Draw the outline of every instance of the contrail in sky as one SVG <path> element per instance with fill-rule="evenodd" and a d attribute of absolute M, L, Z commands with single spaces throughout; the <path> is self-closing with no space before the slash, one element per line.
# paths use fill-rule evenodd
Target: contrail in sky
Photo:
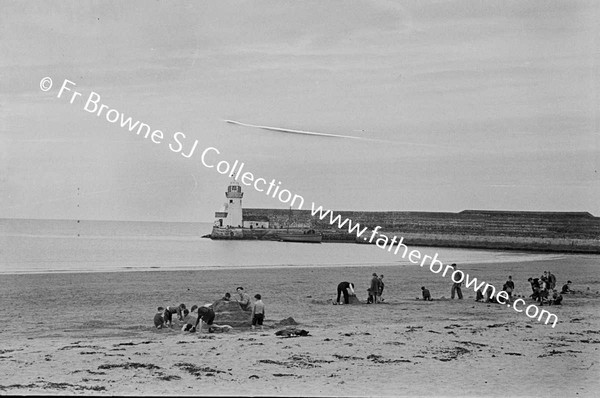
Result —
<path fill-rule="evenodd" d="M 351 139 L 365 141 L 377 142 L 384 143 L 402 145 L 408 145 L 426 147 L 446 148 L 451 148 L 453 147 L 434 144 L 429 144 L 410 142 L 398 141 L 394 141 L 375 139 L 353 136 L 332 134 L 297 130 L 285 128 L 256 125 L 230 120 L 223 120 L 224 122 L 235 125 L 260 129 L 291 134 L 295 134 L 327 137 Z"/>
<path fill-rule="evenodd" d="M 223 120 L 226 122 L 231 124 L 267 130 L 292 134 L 296 134 L 318 136 L 353 139 L 368 141 L 382 141 L 380 140 L 375 140 L 361 137 L 353 136 L 342 135 L 323 133 L 298 130 L 276 127 L 263 126 L 259 125 L 254 125 L 235 121 L 231 120 Z"/>

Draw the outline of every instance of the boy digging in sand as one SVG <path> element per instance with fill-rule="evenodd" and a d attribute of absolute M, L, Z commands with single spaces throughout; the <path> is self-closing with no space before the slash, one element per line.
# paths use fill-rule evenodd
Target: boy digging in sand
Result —
<path fill-rule="evenodd" d="M 195 332 L 195 328 L 193 323 L 195 319 L 193 317 L 188 309 L 185 309 L 183 312 L 184 317 L 183 321 L 184 325 L 183 324 L 182 331 L 184 331 Z M 195 309 L 195 305 L 191 310 L 193 312 Z"/>
<path fill-rule="evenodd" d="M 177 314 L 179 322 L 183 320 L 183 312 L 186 308 L 185 304 L 181 304 L 178 306 L 168 306 L 165 310 L 163 316 L 165 324 L 169 327 L 172 327 L 172 318 L 173 314 Z"/>
<path fill-rule="evenodd" d="M 202 326 L 206 323 L 208 333 L 210 330 L 210 328 L 213 323 L 215 318 L 215 314 L 214 310 L 209 306 L 212 304 L 207 304 L 198 308 L 198 314 L 195 326 L 193 327 L 199 332 L 197 333 L 202 333 Z M 200 328 L 197 327 L 200 322 Z"/>

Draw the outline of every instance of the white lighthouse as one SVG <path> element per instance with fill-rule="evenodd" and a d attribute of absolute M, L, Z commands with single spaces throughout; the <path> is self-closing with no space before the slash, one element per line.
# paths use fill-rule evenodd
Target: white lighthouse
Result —
<path fill-rule="evenodd" d="M 232 228 L 240 228 L 243 226 L 242 205 L 242 201 L 243 195 L 240 184 L 236 181 L 232 180 L 229 185 L 225 194 L 228 201 L 224 205 L 221 211 L 215 213 L 215 226 L 225 228 L 229 227 Z"/>
<path fill-rule="evenodd" d="M 240 185 L 236 180 L 232 180 L 229 185 L 226 193 L 227 203 L 227 225 L 231 227 L 242 227 L 243 223 L 242 212 L 242 201 L 243 195 L 242 190 Z"/>

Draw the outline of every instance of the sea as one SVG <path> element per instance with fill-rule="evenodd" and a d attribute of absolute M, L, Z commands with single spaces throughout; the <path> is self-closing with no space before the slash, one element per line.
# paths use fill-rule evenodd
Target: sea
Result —
<path fill-rule="evenodd" d="M 389 265 L 410 266 L 409 260 L 373 245 L 346 243 L 329 243 L 315 244 L 268 241 L 237 241 L 213 240 L 201 237 L 211 232 L 212 223 L 65 220 L 0 219 L 0 274 L 56 273 L 67 272 L 118 272 L 160 270 L 195 270 L 229 268 L 310 267 L 326 267 L 383 266 Z M 471 263 L 486 264 L 546 260 L 560 258 L 562 254 L 409 246 L 425 255 L 433 256 L 437 253 L 438 259 L 444 263 L 466 264 Z"/>

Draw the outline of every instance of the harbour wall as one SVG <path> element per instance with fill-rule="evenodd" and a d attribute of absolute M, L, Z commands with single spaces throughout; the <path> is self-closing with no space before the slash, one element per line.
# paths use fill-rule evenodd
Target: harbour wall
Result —
<path fill-rule="evenodd" d="M 361 228 L 368 227 L 367 231 L 358 240 L 355 233 L 349 233 L 346 227 L 339 229 L 329 223 L 329 216 L 321 220 L 306 210 L 272 209 L 243 209 L 243 217 L 265 217 L 269 219 L 269 228 L 260 229 L 222 228 L 213 228 L 212 239 L 243 239 L 278 240 L 278 233 L 286 232 L 301 232 L 311 227 L 322 234 L 324 242 L 347 242 L 366 243 L 362 237 L 371 237 L 371 230 L 380 225 L 381 235 L 403 237 L 406 245 L 491 249 L 508 249 L 600 254 L 600 218 L 585 212 L 522 212 L 466 210 L 458 213 L 442 212 L 390 212 L 334 211 L 334 216 L 340 215 L 342 221 L 347 218 L 354 224 L 359 223 Z"/>

